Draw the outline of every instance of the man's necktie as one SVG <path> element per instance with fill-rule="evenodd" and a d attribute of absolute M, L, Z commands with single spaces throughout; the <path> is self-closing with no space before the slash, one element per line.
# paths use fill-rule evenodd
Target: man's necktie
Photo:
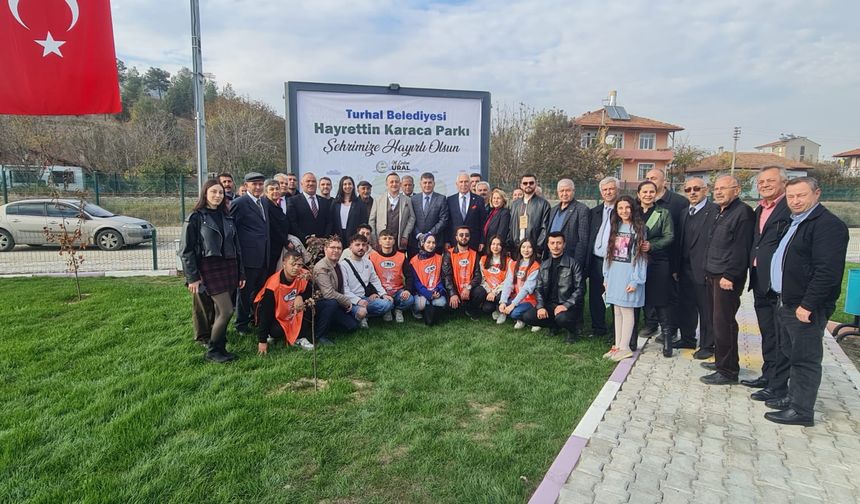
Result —
<path fill-rule="evenodd" d="M 461 198 L 461 208 L 460 208 L 463 221 L 467 220 L 466 219 L 467 209 L 467 202 L 466 195 L 462 195 Z"/>
<path fill-rule="evenodd" d="M 257 199 L 256 202 L 256 203 L 258 207 L 261 212 L 261 215 L 264 221 L 266 220 L 265 217 L 265 212 L 262 205 L 261 199 Z"/>
<path fill-rule="evenodd" d="M 689 211 L 689 215 L 692 216 L 696 213 L 696 208 L 694 207 L 690 207 Z"/>
<path fill-rule="evenodd" d="M 426 194 L 424 198 L 423 213 L 426 214 L 429 206 L 430 196 Z"/>
<path fill-rule="evenodd" d="M 311 195 L 310 202 L 310 207 L 314 218 L 317 218 L 318 214 L 318 208 L 315 197 Z"/>

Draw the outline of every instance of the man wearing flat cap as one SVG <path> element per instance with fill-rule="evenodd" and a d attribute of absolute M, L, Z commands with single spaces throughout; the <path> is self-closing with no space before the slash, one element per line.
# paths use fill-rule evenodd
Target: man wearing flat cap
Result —
<path fill-rule="evenodd" d="M 370 211 L 374 201 L 371 195 L 372 189 L 372 185 L 367 180 L 362 180 L 357 184 L 358 190 L 358 194 L 360 199 Z"/>
<path fill-rule="evenodd" d="M 265 176 L 256 172 L 250 172 L 243 177 L 247 188 L 246 194 L 234 200 L 231 204 L 230 209 L 237 231 L 243 264 L 245 268 L 246 280 L 245 287 L 239 291 L 235 324 L 237 331 L 244 334 L 251 333 L 248 324 L 251 319 L 253 298 L 266 280 L 268 260 L 270 234 L 268 221 L 271 202 L 263 196 Z"/>

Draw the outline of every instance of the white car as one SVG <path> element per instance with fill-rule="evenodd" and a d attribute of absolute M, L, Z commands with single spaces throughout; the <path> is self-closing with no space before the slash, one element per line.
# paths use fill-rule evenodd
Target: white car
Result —
<path fill-rule="evenodd" d="M 0 252 L 12 250 L 16 244 L 23 244 L 37 246 L 50 244 L 46 231 L 61 232 L 60 224 L 65 224 L 66 229 L 71 232 L 80 224 L 82 233 L 81 240 L 89 245 L 94 244 L 103 250 L 117 250 L 126 245 L 135 245 L 152 240 L 154 226 L 147 221 L 138 218 L 116 215 L 96 205 L 85 201 L 66 199 L 29 199 L 10 203 L 0 206 Z"/>

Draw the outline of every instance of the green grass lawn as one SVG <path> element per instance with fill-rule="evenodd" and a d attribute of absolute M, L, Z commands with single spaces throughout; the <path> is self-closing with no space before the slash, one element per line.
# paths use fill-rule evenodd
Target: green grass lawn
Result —
<path fill-rule="evenodd" d="M 204 362 L 202 348 L 192 342 L 189 295 L 178 278 L 83 279 L 87 299 L 72 303 L 74 288 L 69 279 L 0 279 L 0 304 L 3 308 L 3 334 L 0 345 L 0 501 L 67 502 L 411 502 L 523 502 L 530 495 L 613 368 L 599 357 L 607 349 L 602 341 L 586 340 L 571 346 L 553 338 L 483 321 L 456 318 L 429 329 L 409 317 L 403 326 L 373 321 L 371 330 L 340 338 L 337 345 L 319 350 L 319 376 L 329 384 L 323 391 L 291 390 L 289 384 L 311 376 L 312 354 L 277 346 L 264 359 L 255 355 L 255 341 L 230 334 L 230 348 L 241 358 L 224 366 Z"/>
<path fill-rule="evenodd" d="M 850 262 L 846 262 L 845 272 L 843 277 L 841 294 L 836 306 L 836 310 L 831 317 L 832 320 L 842 323 L 851 323 L 854 319 L 854 315 L 848 314 L 844 312 L 845 304 L 845 298 L 847 290 L 848 276 L 849 269 L 860 269 L 860 263 Z"/>

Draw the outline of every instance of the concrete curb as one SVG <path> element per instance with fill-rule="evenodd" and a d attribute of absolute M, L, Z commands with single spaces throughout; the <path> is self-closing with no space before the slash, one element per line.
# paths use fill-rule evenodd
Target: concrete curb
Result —
<path fill-rule="evenodd" d="M 82 278 L 105 277 L 122 278 L 139 276 L 148 277 L 171 276 L 176 276 L 178 272 L 174 269 L 167 269 L 163 270 L 125 270 L 92 272 L 81 272 L 77 275 Z M 0 279 L 9 278 L 31 278 L 42 277 L 71 278 L 75 275 L 67 272 L 68 273 L 36 273 L 14 274 L 6 274 L 0 275 Z"/>
<path fill-rule="evenodd" d="M 610 376 L 572 433 L 563 446 L 545 475 L 542 481 L 530 499 L 528 504 L 554 504 L 558 498 L 561 489 L 574 469 L 590 439 L 639 357 L 647 345 L 649 339 L 639 338 L 637 349 L 632 358 L 619 362 Z"/>

